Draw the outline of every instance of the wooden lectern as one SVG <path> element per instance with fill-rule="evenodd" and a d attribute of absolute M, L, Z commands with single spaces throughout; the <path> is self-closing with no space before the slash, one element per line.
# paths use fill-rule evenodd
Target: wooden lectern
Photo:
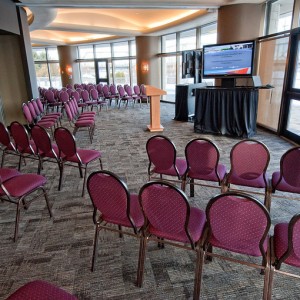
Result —
<path fill-rule="evenodd" d="M 147 126 L 149 131 L 154 132 L 156 132 L 163 131 L 163 127 L 160 123 L 160 96 L 163 95 L 167 95 L 166 91 L 157 88 L 146 84 L 145 88 L 145 92 L 148 97 L 150 97 L 150 125 Z"/>

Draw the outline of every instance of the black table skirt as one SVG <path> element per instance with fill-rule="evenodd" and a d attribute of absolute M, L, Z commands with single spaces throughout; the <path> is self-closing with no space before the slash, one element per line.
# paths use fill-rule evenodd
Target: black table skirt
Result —
<path fill-rule="evenodd" d="M 195 114 L 194 131 L 198 133 L 212 133 L 247 138 L 252 137 L 256 132 L 257 105 L 258 101 L 258 90 L 253 88 L 207 88 L 203 89 L 196 89 L 195 104 Z"/>

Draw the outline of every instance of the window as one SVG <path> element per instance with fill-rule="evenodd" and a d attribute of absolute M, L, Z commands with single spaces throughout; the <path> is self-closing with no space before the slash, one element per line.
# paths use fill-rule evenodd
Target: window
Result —
<path fill-rule="evenodd" d="M 34 61 L 37 80 L 37 86 L 48 88 L 48 87 L 61 88 L 62 86 L 60 72 L 59 59 L 58 52 L 56 47 L 52 47 L 50 48 L 33 48 L 32 53 L 33 51 L 33 57 Z"/>
<path fill-rule="evenodd" d="M 93 59 L 94 57 L 93 46 L 91 45 L 87 45 L 89 46 L 80 46 L 78 47 L 79 55 L 79 59 Z"/>
<path fill-rule="evenodd" d="M 176 76 L 176 56 L 174 55 L 175 56 L 163 57 L 162 60 L 162 89 L 166 91 L 167 92 L 166 99 L 166 100 L 171 102 L 175 102 L 175 96 Z"/>
<path fill-rule="evenodd" d="M 86 84 L 91 83 L 96 83 L 95 72 L 95 66 L 94 61 L 92 62 L 80 62 L 81 80 L 81 82 Z"/>
<path fill-rule="evenodd" d="M 126 84 L 130 84 L 129 60 L 116 60 L 114 61 L 113 62 L 113 68 L 114 72 L 113 76 L 114 78 L 114 82 L 117 86 L 119 84 L 123 85 Z"/>
<path fill-rule="evenodd" d="M 162 36 L 162 52 L 165 53 L 176 52 L 176 33 L 173 34 Z"/>
<path fill-rule="evenodd" d="M 130 70 L 131 80 L 131 84 L 132 86 L 137 84 L 137 74 L 136 59 L 131 59 L 130 62 Z"/>
<path fill-rule="evenodd" d="M 98 59 L 105 58 L 110 58 L 111 56 L 111 49 L 110 44 L 99 44 L 101 45 L 96 45 L 95 50 L 96 54 L 96 58 L 100 58 Z"/>
<path fill-rule="evenodd" d="M 133 40 L 129 42 L 130 44 L 130 56 L 136 56 L 136 44 L 135 40 Z"/>
<path fill-rule="evenodd" d="M 196 49 L 196 29 L 192 29 L 194 30 L 185 31 L 180 33 L 180 51 Z"/>
<path fill-rule="evenodd" d="M 116 57 L 124 57 L 129 56 L 129 51 L 128 42 L 126 41 L 127 42 L 113 43 L 113 56 Z"/>
<path fill-rule="evenodd" d="M 200 47 L 201 49 L 204 45 L 215 44 L 217 41 L 217 23 L 212 23 L 214 24 L 211 24 L 201 27 L 200 32 Z"/>
<path fill-rule="evenodd" d="M 292 16 L 294 0 L 279 0 L 275 1 L 270 1 L 268 4 L 267 9 L 267 13 L 268 17 L 267 22 L 266 34 L 271 34 L 283 31 L 290 30 L 291 28 Z"/>

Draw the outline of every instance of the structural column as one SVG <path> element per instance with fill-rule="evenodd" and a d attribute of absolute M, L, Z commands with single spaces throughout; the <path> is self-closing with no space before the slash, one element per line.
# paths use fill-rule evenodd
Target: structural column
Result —
<path fill-rule="evenodd" d="M 136 39 L 136 54 L 137 82 L 139 85 L 142 84 L 151 85 L 156 87 L 160 87 L 161 83 L 160 76 L 161 72 L 160 71 L 160 59 L 156 56 L 160 51 L 160 37 L 146 36 L 137 36 Z"/>
<path fill-rule="evenodd" d="M 77 57 L 77 53 L 76 46 L 59 46 L 57 47 L 58 51 L 59 59 L 62 84 L 64 87 L 68 84 L 74 85 L 74 83 L 79 83 L 81 82 L 80 78 L 79 65 L 76 61 Z"/>

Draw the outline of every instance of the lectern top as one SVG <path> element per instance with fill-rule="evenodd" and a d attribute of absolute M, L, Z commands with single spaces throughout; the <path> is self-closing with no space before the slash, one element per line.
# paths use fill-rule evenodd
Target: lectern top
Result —
<path fill-rule="evenodd" d="M 150 85 L 145 85 L 145 92 L 147 96 L 153 96 L 166 95 L 167 93 L 167 92 L 163 90 Z"/>

